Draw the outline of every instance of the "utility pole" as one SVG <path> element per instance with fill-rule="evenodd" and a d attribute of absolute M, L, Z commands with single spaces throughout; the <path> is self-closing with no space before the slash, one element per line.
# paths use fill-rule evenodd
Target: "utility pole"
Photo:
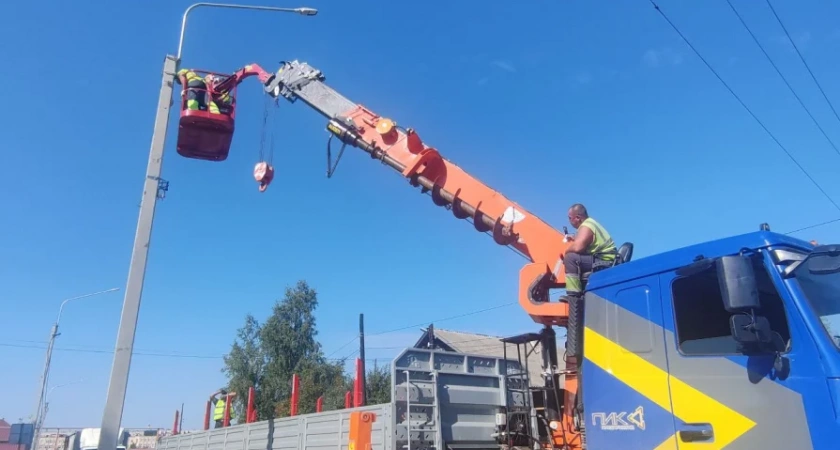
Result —
<path fill-rule="evenodd" d="M 429 325 L 427 332 L 428 337 L 427 348 L 432 349 L 436 348 L 435 347 L 435 338 L 434 327 L 433 323 Z"/>
<path fill-rule="evenodd" d="M 199 7 L 285 12 L 308 16 L 315 16 L 318 10 L 311 8 L 283 8 L 247 5 L 199 2 L 189 6 L 183 14 L 177 55 L 165 55 L 160 89 L 139 214 L 120 321 L 98 445 L 98 450 L 116 450 L 119 429 L 124 409 L 125 398 L 146 270 L 147 261 L 157 200 L 163 198 L 168 188 L 168 182 L 161 178 L 162 166 L 170 109 L 174 84 L 182 53 L 187 21 L 190 12 Z"/>
<path fill-rule="evenodd" d="M 160 177 L 174 81 L 177 70 L 177 60 L 173 55 L 167 55 L 164 59 L 162 80 L 150 151 L 137 226 L 115 350 L 100 434 L 98 448 L 104 450 L 115 450 L 121 421 L 141 300 L 156 203 L 162 196 L 168 186 Z"/>
<path fill-rule="evenodd" d="M 365 357 L 364 329 L 364 315 L 360 313 L 359 318 L 359 332 L 361 368 L 362 399 L 361 403 L 363 406 L 366 405 L 367 393 Z"/>

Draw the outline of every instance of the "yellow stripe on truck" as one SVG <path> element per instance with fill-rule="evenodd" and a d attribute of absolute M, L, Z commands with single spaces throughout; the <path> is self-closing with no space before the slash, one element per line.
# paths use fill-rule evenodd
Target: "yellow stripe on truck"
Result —
<path fill-rule="evenodd" d="M 672 411 L 671 395 L 680 401 L 673 402 L 673 414 L 685 423 L 710 423 L 714 431 L 714 442 L 679 442 L 679 450 L 702 449 L 723 449 L 755 426 L 755 422 L 675 377 L 663 370 L 586 326 L 584 332 L 584 357 L 597 366 L 667 411 Z M 670 437 L 657 447 L 657 450 L 676 449 L 676 435 Z"/>

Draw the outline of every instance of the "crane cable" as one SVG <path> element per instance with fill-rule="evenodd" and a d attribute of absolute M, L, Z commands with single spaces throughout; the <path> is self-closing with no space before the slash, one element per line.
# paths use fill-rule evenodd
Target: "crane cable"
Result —
<path fill-rule="evenodd" d="M 273 99 L 269 96 L 265 96 L 264 104 L 263 119 L 260 135 L 259 162 L 265 162 L 273 166 L 274 146 L 274 126 L 276 122 L 274 111 L 271 104 Z M 268 155 L 266 158 L 266 141 L 267 129 L 270 129 L 270 134 L 268 138 Z M 271 120 L 271 128 L 269 125 L 269 120 Z M 275 102 L 275 108 L 277 105 Z"/>
<path fill-rule="evenodd" d="M 835 208 L 840 212 L 840 207 L 823 188 L 796 159 L 790 152 L 767 127 L 746 104 L 734 91 L 718 73 L 669 18 L 654 0 L 648 0 L 651 4 L 661 16 L 689 47 L 748 113 L 788 157 Z"/>
<path fill-rule="evenodd" d="M 263 122 L 260 137 L 259 156 L 259 160 L 254 169 L 254 179 L 260 184 L 259 191 L 264 193 L 274 176 L 273 158 L 274 154 L 274 121 L 276 116 L 270 104 L 272 99 L 266 95 L 264 102 Z M 272 125 L 270 133 L 268 156 L 266 158 L 266 137 L 269 119 L 270 115 L 272 120 Z M 275 110 L 280 103 L 275 102 Z"/>

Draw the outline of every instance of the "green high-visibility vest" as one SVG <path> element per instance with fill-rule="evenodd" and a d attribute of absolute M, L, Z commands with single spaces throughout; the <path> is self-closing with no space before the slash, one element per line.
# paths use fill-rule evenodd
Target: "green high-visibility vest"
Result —
<path fill-rule="evenodd" d="M 587 253 L 597 256 L 600 259 L 607 261 L 613 261 L 616 255 L 616 247 L 613 240 L 607 231 L 598 222 L 591 218 L 587 218 L 582 222 L 581 227 L 587 227 L 592 231 L 594 236 L 593 240 L 589 245 L 586 250 Z"/>

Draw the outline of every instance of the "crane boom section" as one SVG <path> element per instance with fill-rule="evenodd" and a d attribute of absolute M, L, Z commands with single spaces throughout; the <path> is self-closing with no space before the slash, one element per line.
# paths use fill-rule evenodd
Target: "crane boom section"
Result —
<path fill-rule="evenodd" d="M 264 84 L 271 78 L 272 74 L 266 71 L 256 64 L 249 64 L 238 70 L 217 84 L 213 89 L 216 92 L 227 92 L 234 88 L 247 78 L 253 76 L 257 76 L 260 81 Z"/>
<path fill-rule="evenodd" d="M 497 244 L 514 247 L 531 261 L 520 274 L 520 303 L 534 320 L 540 323 L 564 325 L 567 314 L 567 304 L 548 303 L 548 288 L 561 286 L 566 282 L 561 258 L 569 245 L 564 239 L 565 235 L 519 205 L 480 181 L 440 155 L 436 149 L 423 143 L 415 130 L 400 127 L 395 123 L 348 99 L 324 83 L 325 77 L 320 71 L 305 63 L 292 61 L 282 63 L 281 68 L 264 83 L 266 92 L 273 97 L 283 97 L 291 102 L 302 101 L 330 120 L 326 129 L 345 144 L 360 148 L 400 173 L 414 186 L 431 195 L 435 204 L 450 209 L 457 218 L 470 220 L 477 231 L 489 233 Z"/>

